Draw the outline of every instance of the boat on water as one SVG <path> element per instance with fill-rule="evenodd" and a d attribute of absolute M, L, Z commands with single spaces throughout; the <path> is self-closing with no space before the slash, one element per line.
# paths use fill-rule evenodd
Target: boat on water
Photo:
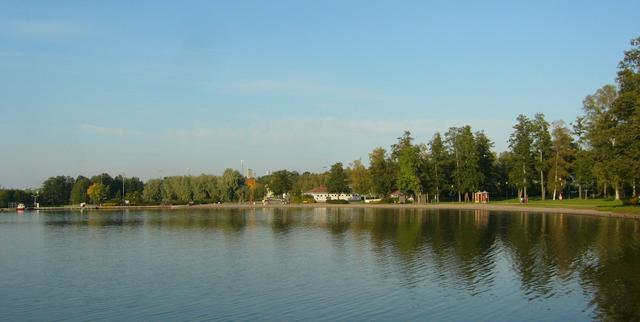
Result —
<path fill-rule="evenodd" d="M 25 204 L 21 203 L 20 203 L 16 206 L 16 210 L 19 211 L 24 211 L 26 208 Z"/>

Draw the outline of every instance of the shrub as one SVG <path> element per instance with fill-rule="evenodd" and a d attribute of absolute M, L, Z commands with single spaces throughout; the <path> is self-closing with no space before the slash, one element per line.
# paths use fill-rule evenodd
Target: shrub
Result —
<path fill-rule="evenodd" d="M 382 204 L 393 204 L 399 201 L 397 200 L 399 199 L 388 197 L 384 197 L 377 203 Z"/>
<path fill-rule="evenodd" d="M 623 205 L 627 205 L 636 206 L 638 205 L 638 201 L 639 201 L 637 196 L 633 197 L 623 200 Z"/>

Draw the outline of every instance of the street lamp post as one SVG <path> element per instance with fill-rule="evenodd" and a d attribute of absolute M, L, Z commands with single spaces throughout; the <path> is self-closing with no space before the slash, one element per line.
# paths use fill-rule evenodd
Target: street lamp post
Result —
<path fill-rule="evenodd" d="M 123 204 L 125 204 L 126 203 L 125 198 L 125 174 L 123 171 L 122 178 L 122 196 Z"/>
<path fill-rule="evenodd" d="M 507 199 L 508 201 L 509 195 L 508 197 L 509 189 L 508 182 L 509 181 L 505 182 L 505 199 Z"/>

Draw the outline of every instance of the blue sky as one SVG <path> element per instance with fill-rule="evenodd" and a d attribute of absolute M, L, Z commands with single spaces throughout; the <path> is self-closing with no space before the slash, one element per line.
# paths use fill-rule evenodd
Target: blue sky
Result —
<path fill-rule="evenodd" d="M 632 38 L 640 36 L 637 14 L 640 10 L 639 1 L 315 1 L 135 1 L 4 1 L 0 3 L 0 152 L 0 185 L 6 187 L 35 187 L 50 175 L 91 175 L 105 171 L 147 178 L 178 174 L 221 173 L 226 167 L 239 168 L 241 159 L 259 174 L 282 168 L 319 171 L 337 161 L 346 163 L 366 156 L 376 146 L 388 147 L 407 128 L 419 142 L 427 142 L 434 132 L 468 124 L 487 133 L 499 151 L 503 150 L 517 114 L 545 113 L 549 120 L 563 119 L 570 123 L 581 111 L 582 98 L 605 84 L 614 82 L 617 64 Z"/>

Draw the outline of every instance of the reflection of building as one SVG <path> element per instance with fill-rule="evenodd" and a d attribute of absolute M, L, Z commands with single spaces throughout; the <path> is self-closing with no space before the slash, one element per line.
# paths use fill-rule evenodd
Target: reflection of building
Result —
<path fill-rule="evenodd" d="M 356 193 L 329 193 L 325 185 L 315 188 L 304 193 L 305 195 L 309 195 L 313 197 L 316 202 L 325 202 L 328 200 L 336 200 L 357 201 L 362 200 L 362 196 Z"/>
<path fill-rule="evenodd" d="M 478 227 L 486 227 L 488 226 L 489 218 L 489 211 L 487 210 L 481 209 L 478 209 L 474 210 L 474 224 Z"/>

